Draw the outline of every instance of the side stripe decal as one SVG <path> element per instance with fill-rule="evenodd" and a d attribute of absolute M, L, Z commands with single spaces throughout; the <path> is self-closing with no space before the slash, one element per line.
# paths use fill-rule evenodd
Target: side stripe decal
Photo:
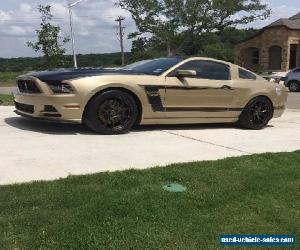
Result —
<path fill-rule="evenodd" d="M 223 87 L 228 87 L 225 85 L 222 87 L 217 87 L 219 88 L 213 87 L 198 87 L 194 86 L 192 87 L 188 87 L 172 86 L 167 86 L 166 89 L 181 90 L 221 90 L 225 88 Z M 233 89 L 228 86 L 229 87 L 228 89 L 233 90 Z"/>
<path fill-rule="evenodd" d="M 237 111 L 241 111 L 244 109 L 242 108 L 237 108 L 217 107 L 169 107 L 167 108 L 163 107 L 161 97 L 159 91 L 166 88 L 160 86 L 145 86 L 145 89 L 148 100 L 152 108 L 153 112 L 220 112 Z"/>

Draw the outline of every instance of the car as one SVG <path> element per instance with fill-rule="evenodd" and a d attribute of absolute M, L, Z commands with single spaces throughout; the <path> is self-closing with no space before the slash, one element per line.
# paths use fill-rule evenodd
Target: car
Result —
<path fill-rule="evenodd" d="M 269 81 L 278 83 L 282 81 L 282 77 L 283 79 L 287 74 L 289 72 L 274 72 L 270 71 L 268 72 L 263 72 L 260 76 Z"/>
<path fill-rule="evenodd" d="M 245 69 L 231 63 L 203 57 L 184 58 L 180 57 L 167 57 L 143 61 L 117 69 L 97 69 L 93 68 L 81 69 L 69 69 L 51 70 L 26 74 L 17 78 L 18 91 L 14 93 L 16 113 L 25 117 L 64 122 L 83 123 L 95 132 L 103 134 L 121 134 L 129 132 L 135 124 L 186 124 L 209 123 L 235 123 L 244 128 L 258 130 L 266 127 L 272 118 L 280 117 L 284 112 L 287 99 L 287 89 L 281 84 L 272 83 Z"/>
<path fill-rule="evenodd" d="M 300 68 L 296 68 L 287 73 L 287 75 L 280 80 L 284 81 L 285 86 L 289 88 L 290 92 L 295 92 L 300 91 Z"/>

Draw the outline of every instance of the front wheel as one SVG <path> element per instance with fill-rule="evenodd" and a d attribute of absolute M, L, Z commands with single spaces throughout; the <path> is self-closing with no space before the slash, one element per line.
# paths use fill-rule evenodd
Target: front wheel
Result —
<path fill-rule="evenodd" d="M 257 97 L 248 103 L 247 105 L 240 116 L 238 124 L 242 127 L 247 129 L 258 130 L 262 129 L 267 126 L 267 125 L 272 118 L 273 116 L 273 106 L 272 104 L 267 98 L 263 97 Z"/>
<path fill-rule="evenodd" d="M 98 133 L 105 134 L 123 134 L 128 132 L 136 122 L 138 114 L 138 109 L 134 99 L 132 96 L 124 92 L 116 90 L 111 90 L 100 94 L 94 97 L 89 103 L 86 109 L 84 118 L 84 122 L 89 128 Z"/>
<path fill-rule="evenodd" d="M 289 83 L 288 87 L 290 92 L 295 92 L 299 91 L 300 87 L 300 83 L 296 81 L 293 81 Z"/>

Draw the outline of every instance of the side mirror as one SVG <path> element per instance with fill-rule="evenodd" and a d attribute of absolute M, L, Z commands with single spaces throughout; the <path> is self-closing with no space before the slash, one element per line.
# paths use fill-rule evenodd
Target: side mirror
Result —
<path fill-rule="evenodd" d="M 180 78 L 189 77 L 193 77 L 197 76 L 197 72 L 194 70 L 179 70 L 176 72 L 176 76 Z"/>

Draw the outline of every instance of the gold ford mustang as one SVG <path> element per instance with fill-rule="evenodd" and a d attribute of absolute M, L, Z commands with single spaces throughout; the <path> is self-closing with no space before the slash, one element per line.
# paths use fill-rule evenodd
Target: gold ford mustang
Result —
<path fill-rule="evenodd" d="M 287 89 L 282 85 L 269 82 L 257 75 L 245 69 L 233 64 L 208 58 L 196 57 L 185 59 L 178 57 L 171 57 L 143 61 L 118 69 L 65 69 L 31 73 L 18 77 L 17 82 L 19 91 L 14 93 L 16 110 L 17 114 L 26 117 L 66 122 L 74 122 L 83 123 L 96 132 L 104 134 L 119 134 L 128 132 L 134 124 L 181 124 L 204 123 L 236 123 L 247 129 L 263 129 L 272 118 L 280 117 L 284 111 L 287 98 Z"/>

